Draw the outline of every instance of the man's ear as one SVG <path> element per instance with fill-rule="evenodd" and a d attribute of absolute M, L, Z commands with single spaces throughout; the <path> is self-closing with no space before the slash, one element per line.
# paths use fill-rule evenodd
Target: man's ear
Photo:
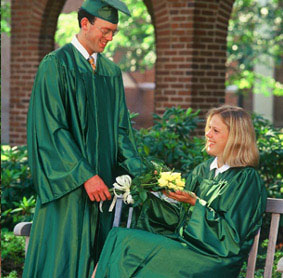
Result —
<path fill-rule="evenodd" d="M 90 24 L 88 19 L 85 17 L 81 19 L 81 28 L 84 30 L 88 30 L 88 28 L 89 24 Z"/>

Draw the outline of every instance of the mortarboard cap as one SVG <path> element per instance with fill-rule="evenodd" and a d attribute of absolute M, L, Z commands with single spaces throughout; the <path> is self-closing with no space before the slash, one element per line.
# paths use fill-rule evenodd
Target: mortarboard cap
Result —
<path fill-rule="evenodd" d="M 83 9 L 94 16 L 110 22 L 114 24 L 118 24 L 118 10 L 124 13 L 129 16 L 131 16 L 130 12 L 127 7 L 126 4 L 119 0 L 87 0 L 83 2 L 82 7 Z"/>

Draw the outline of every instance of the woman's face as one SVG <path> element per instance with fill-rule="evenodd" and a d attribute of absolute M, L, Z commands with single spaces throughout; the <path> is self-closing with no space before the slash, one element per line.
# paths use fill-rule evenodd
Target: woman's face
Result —
<path fill-rule="evenodd" d="M 229 132 L 228 128 L 224 122 L 223 121 L 220 115 L 216 114 L 212 116 L 210 121 L 208 125 L 208 129 L 206 132 L 206 139 L 207 143 L 206 146 L 206 150 L 209 155 L 219 157 L 217 158 L 222 158 L 223 153 L 228 139 Z"/>

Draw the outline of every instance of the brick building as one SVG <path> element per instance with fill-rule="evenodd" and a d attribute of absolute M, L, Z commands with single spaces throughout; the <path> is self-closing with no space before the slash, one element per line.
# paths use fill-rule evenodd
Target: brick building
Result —
<path fill-rule="evenodd" d="M 155 71 L 154 109 L 156 113 L 163 113 L 166 107 L 177 105 L 184 107 L 200 108 L 204 112 L 211 107 L 224 103 L 225 95 L 225 84 L 226 40 L 228 23 L 234 0 L 144 0 L 152 19 L 155 28 L 157 56 Z M 35 75 L 39 64 L 43 56 L 54 49 L 54 36 L 57 24 L 57 19 L 63 8 L 66 0 L 39 0 L 35 3 L 31 0 L 22 1 L 18 0 L 12 0 L 11 68 L 10 91 L 10 144 L 24 144 L 26 140 L 26 115 L 31 91 Z"/>

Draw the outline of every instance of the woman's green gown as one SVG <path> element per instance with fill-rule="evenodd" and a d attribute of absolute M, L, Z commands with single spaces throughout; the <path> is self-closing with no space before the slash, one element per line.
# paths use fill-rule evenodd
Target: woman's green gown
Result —
<path fill-rule="evenodd" d="M 252 167 L 231 168 L 214 178 L 215 169 L 210 171 L 211 158 L 194 169 L 187 181 L 187 189 L 196 193 L 199 198 L 194 206 L 188 207 L 171 204 L 150 194 L 140 210 L 136 214 L 133 225 L 134 229 L 114 228 L 109 234 L 105 243 L 98 266 L 96 278 L 126 278 L 130 277 L 157 278 L 189 277 L 206 278 L 232 278 L 238 276 L 243 262 L 247 257 L 257 231 L 261 225 L 267 197 L 265 188 L 257 172 Z"/>

